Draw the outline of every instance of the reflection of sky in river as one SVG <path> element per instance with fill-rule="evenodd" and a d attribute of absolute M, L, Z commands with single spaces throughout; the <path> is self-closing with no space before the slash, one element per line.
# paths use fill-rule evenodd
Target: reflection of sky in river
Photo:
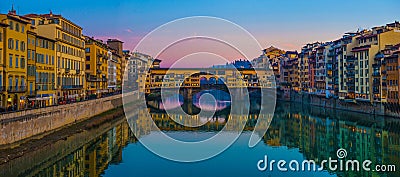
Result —
<path fill-rule="evenodd" d="M 122 157 L 123 161 L 116 165 L 111 164 L 104 174 L 105 177 L 130 176 L 144 176 L 149 177 L 153 176 L 174 177 L 182 176 L 201 177 L 207 176 L 232 177 L 236 177 L 269 176 L 273 177 L 286 176 L 300 177 L 325 176 L 335 176 L 325 171 L 321 172 L 279 172 L 275 166 L 275 171 L 271 171 L 259 172 L 256 166 L 257 162 L 262 159 L 267 155 L 269 160 L 296 160 L 300 161 L 304 159 L 303 155 L 298 148 L 276 147 L 270 147 L 263 143 L 260 143 L 252 149 L 247 146 L 251 132 L 244 132 L 234 144 L 221 154 L 213 158 L 204 161 L 192 163 L 180 163 L 167 160 L 160 157 L 147 150 L 141 143 L 129 144 L 124 150 Z M 198 132 L 198 137 L 201 138 L 214 135 L 216 133 L 205 132 Z M 185 140 L 185 132 L 175 132 L 173 136 L 179 136 Z M 142 138 L 152 138 L 157 139 L 156 134 L 151 134 L 155 136 L 147 136 Z M 160 148 L 165 147 L 160 141 Z M 190 151 L 188 148 L 186 151 Z"/>
<path fill-rule="evenodd" d="M 217 90 L 206 90 L 193 95 L 193 105 L 205 111 L 212 111 L 216 110 L 219 111 L 224 109 L 230 106 L 231 104 L 230 94 L 223 91 Z M 177 99 L 177 96 L 168 96 L 165 98 L 165 102 L 159 101 L 159 109 L 164 110 L 171 110 L 183 105 L 184 101 L 183 96 L 179 95 Z M 215 102 L 213 101 L 203 101 L 200 107 L 200 98 L 203 94 L 207 94 L 206 93 L 210 94 L 215 98 Z"/>
<path fill-rule="evenodd" d="M 178 97 L 178 98 L 175 96 L 170 96 L 165 98 L 165 102 L 160 101 L 159 104 L 160 104 L 159 108 L 163 110 L 167 110 L 174 109 L 182 105 L 183 103 L 183 98 L 180 94 Z"/>
<path fill-rule="evenodd" d="M 213 111 L 216 109 L 217 111 L 222 110 L 230 106 L 231 104 L 231 99 L 229 93 L 219 90 L 206 90 L 193 95 L 193 103 L 196 107 L 201 108 L 206 111 Z M 203 94 L 210 94 L 215 98 L 215 102 L 213 101 L 205 101 L 200 104 L 200 99 Z"/>

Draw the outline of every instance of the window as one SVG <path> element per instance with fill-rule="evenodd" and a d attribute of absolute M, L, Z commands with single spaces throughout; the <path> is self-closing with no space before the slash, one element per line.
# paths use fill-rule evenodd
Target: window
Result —
<path fill-rule="evenodd" d="M 31 23 L 33 25 L 35 25 L 35 20 L 32 20 Z"/>
<path fill-rule="evenodd" d="M 30 60 L 31 56 L 30 58 L 31 54 L 31 50 L 28 49 L 27 54 L 27 59 Z"/>
<path fill-rule="evenodd" d="M 25 60 L 22 56 L 21 58 L 21 68 L 24 69 L 25 67 Z"/>
<path fill-rule="evenodd" d="M 51 56 L 51 64 L 54 65 L 54 56 Z"/>
<path fill-rule="evenodd" d="M 19 57 L 17 55 L 15 58 L 15 67 L 18 68 L 19 67 L 18 62 L 19 64 Z"/>
<path fill-rule="evenodd" d="M 86 61 L 90 61 L 90 56 L 86 56 Z"/>
<path fill-rule="evenodd" d="M 49 59 L 47 53 L 46 56 L 46 64 L 48 64 Z"/>
<path fill-rule="evenodd" d="M 85 48 L 85 52 L 88 53 L 90 53 L 90 48 Z"/>
<path fill-rule="evenodd" d="M 19 40 L 16 40 L 15 43 L 15 50 L 19 50 Z"/>
<path fill-rule="evenodd" d="M 25 42 L 23 41 L 21 41 L 21 51 L 25 51 Z"/>
<path fill-rule="evenodd" d="M 15 30 L 19 32 L 19 23 L 16 23 L 15 28 Z"/>
<path fill-rule="evenodd" d="M 0 86 L 1 88 L 3 84 L 2 83 L 2 75 L 0 73 Z"/>
<path fill-rule="evenodd" d="M 32 60 L 35 60 L 35 51 L 32 51 L 32 55 L 30 56 L 32 56 Z"/>
<path fill-rule="evenodd" d="M 89 70 L 90 70 L 90 64 L 86 64 L 86 69 Z"/>
<path fill-rule="evenodd" d="M 14 28 L 14 26 L 13 21 L 10 21 L 9 23 L 9 27 L 12 31 Z"/>
<path fill-rule="evenodd" d="M 25 31 L 23 24 L 21 27 L 21 32 L 24 33 Z"/>
<path fill-rule="evenodd" d="M 17 76 L 15 79 L 15 87 L 17 91 L 18 89 L 18 80 L 19 80 Z"/>
<path fill-rule="evenodd" d="M 10 88 L 13 84 L 12 83 L 12 77 L 9 77 L 9 86 Z"/>
<path fill-rule="evenodd" d="M 9 38 L 8 41 L 8 47 L 9 49 L 13 49 L 14 47 L 14 40 L 11 38 Z"/>
<path fill-rule="evenodd" d="M 31 81 L 29 84 L 29 89 L 30 95 L 33 95 L 33 83 Z"/>
<path fill-rule="evenodd" d="M 13 60 L 13 55 L 11 53 L 9 56 L 9 66 L 11 69 Z"/>
<path fill-rule="evenodd" d="M 0 42 L 2 42 L 2 33 L 0 31 Z"/>

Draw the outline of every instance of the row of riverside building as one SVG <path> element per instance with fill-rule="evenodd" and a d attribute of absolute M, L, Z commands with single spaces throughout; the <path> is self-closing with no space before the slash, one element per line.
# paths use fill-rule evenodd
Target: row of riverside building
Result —
<path fill-rule="evenodd" d="M 123 50 L 123 42 L 116 39 L 109 39 L 105 42 L 86 36 L 82 35 L 82 28 L 76 24 L 62 16 L 51 13 L 38 15 L 34 14 L 18 15 L 13 8 L 6 14 L 0 14 L 0 112 L 7 111 L 14 111 L 28 108 L 49 106 L 99 97 L 109 94 L 121 91 L 123 74 L 128 61 L 132 54 L 128 51 Z"/>
<path fill-rule="evenodd" d="M 290 92 L 306 93 L 328 98 L 337 98 L 346 102 L 385 103 L 400 104 L 399 76 L 400 60 L 399 56 L 400 48 L 400 23 L 396 21 L 392 23 L 382 26 L 378 26 L 368 30 L 359 30 L 356 32 L 346 33 L 340 38 L 336 40 L 328 42 L 317 42 L 305 45 L 300 52 L 294 51 L 285 51 L 272 47 L 265 49 L 264 54 L 268 58 L 275 75 L 277 84 L 288 96 Z"/>

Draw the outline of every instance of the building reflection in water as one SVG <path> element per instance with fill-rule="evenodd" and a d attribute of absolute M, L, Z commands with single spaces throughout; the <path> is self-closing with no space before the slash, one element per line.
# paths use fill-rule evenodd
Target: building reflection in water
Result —
<path fill-rule="evenodd" d="M 354 113 L 321 109 L 321 108 L 288 103 L 278 103 L 274 117 L 267 132 L 263 137 L 264 146 L 296 148 L 302 153 L 305 159 L 311 159 L 317 162 L 331 157 L 336 158 L 336 151 L 340 148 L 346 149 L 348 153 L 347 159 L 356 159 L 360 161 L 368 159 L 375 164 L 394 164 L 400 168 L 400 152 L 399 121 L 390 118 L 376 117 Z M 36 150 L 41 152 L 35 163 L 25 164 L 13 164 L 12 168 L 9 164 L 0 165 L 2 172 L 1 176 L 101 176 L 110 164 L 119 164 L 122 160 L 122 152 L 124 147 L 131 143 L 137 143 L 137 138 L 150 134 L 152 130 L 151 121 L 143 117 L 148 109 L 143 109 L 139 112 L 130 114 L 129 124 L 133 125 L 134 134 L 125 120 L 121 119 L 119 123 L 100 135 L 89 131 L 85 131 L 77 134 L 87 133 L 84 135 L 75 135 L 65 140 L 55 143 L 53 148 L 44 151 Z M 152 110 L 151 115 L 157 126 L 164 131 L 206 131 L 215 132 L 221 130 L 229 119 L 240 121 L 246 120 L 245 115 L 231 115 L 223 110 L 219 112 L 203 126 L 196 128 L 185 127 L 173 121 L 164 112 Z M 340 176 L 400 176 L 399 172 L 382 173 L 370 172 L 334 172 Z M 245 126 L 245 131 L 252 131 L 259 116 L 251 114 Z M 79 143 L 74 136 L 79 136 L 79 139 L 92 139 L 86 143 L 82 141 L 82 145 L 71 151 L 66 151 L 67 147 L 61 147 Z M 20 157 L 19 161 L 26 161 L 32 156 L 28 155 Z M 204 121 L 199 117 L 193 116 L 189 121 Z M 231 131 L 238 131 L 237 127 L 226 127 Z M 53 158 L 48 151 L 58 152 Z"/>

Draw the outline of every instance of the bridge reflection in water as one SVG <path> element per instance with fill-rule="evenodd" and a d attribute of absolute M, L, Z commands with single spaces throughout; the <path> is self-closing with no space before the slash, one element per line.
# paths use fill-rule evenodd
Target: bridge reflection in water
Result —
<path fill-rule="evenodd" d="M 211 160 L 197 164 L 187 165 L 160 160 L 157 156 L 149 154 L 136 140 L 150 134 L 152 130 L 151 122 L 143 116 L 149 109 L 144 109 L 140 112 L 127 113 L 131 116 L 128 123 L 123 118 L 118 122 L 103 127 L 105 132 L 97 130 L 87 130 L 78 132 L 65 139 L 54 142 L 51 146 L 47 146 L 40 149 L 35 149 L 16 159 L 0 165 L 0 176 L 121 176 L 117 171 L 124 167 L 126 176 L 164 176 L 173 172 L 173 176 L 184 176 L 188 174 L 180 171 L 206 164 L 208 168 L 201 166 L 202 172 L 189 175 L 192 176 L 204 176 L 204 174 L 213 174 L 217 175 L 215 163 L 219 163 L 218 168 L 226 168 L 220 176 L 228 175 L 232 176 L 239 175 L 241 171 L 244 176 L 263 176 L 267 175 L 256 171 L 255 164 L 260 156 L 254 158 L 252 153 L 258 149 L 266 149 L 273 147 L 270 151 L 277 152 L 276 157 L 285 156 L 294 151 L 301 155 L 303 159 L 312 159 L 317 162 L 330 157 L 335 158 L 337 149 L 342 148 L 346 149 L 348 153 L 348 159 L 356 159 L 360 161 L 368 159 L 375 164 L 394 164 L 400 167 L 400 142 L 399 121 L 391 118 L 377 117 L 355 113 L 321 109 L 321 108 L 288 103 L 278 103 L 274 117 L 267 132 L 263 137 L 263 143 L 258 144 L 255 149 L 247 149 L 247 143 L 236 143 L 232 146 L 240 146 L 241 151 L 233 154 L 225 153 Z M 246 119 L 245 115 L 231 115 L 225 109 L 219 110 L 213 118 L 203 120 L 203 118 L 194 116 L 185 121 L 199 121 L 206 124 L 197 128 L 185 127 L 175 122 L 161 110 L 150 108 L 152 118 L 160 129 L 175 136 L 180 133 L 187 135 L 191 132 L 208 132 L 212 135 L 223 128 L 227 120 L 241 121 Z M 374 172 L 339 172 L 324 173 L 319 172 L 315 174 L 305 173 L 277 173 L 273 176 L 283 175 L 288 176 L 314 176 L 327 175 L 350 176 L 400 176 L 399 172 L 378 173 Z M 245 132 L 252 131 L 259 116 L 255 114 L 250 114 L 246 123 Z M 127 123 L 135 125 L 133 135 Z M 232 131 L 238 131 L 237 127 L 227 127 Z M 233 159 L 241 160 L 233 163 L 226 159 Z M 227 167 L 235 164 L 240 164 L 232 168 Z M 130 167 L 136 169 L 130 171 Z M 268 150 L 263 150 L 266 154 Z"/>

